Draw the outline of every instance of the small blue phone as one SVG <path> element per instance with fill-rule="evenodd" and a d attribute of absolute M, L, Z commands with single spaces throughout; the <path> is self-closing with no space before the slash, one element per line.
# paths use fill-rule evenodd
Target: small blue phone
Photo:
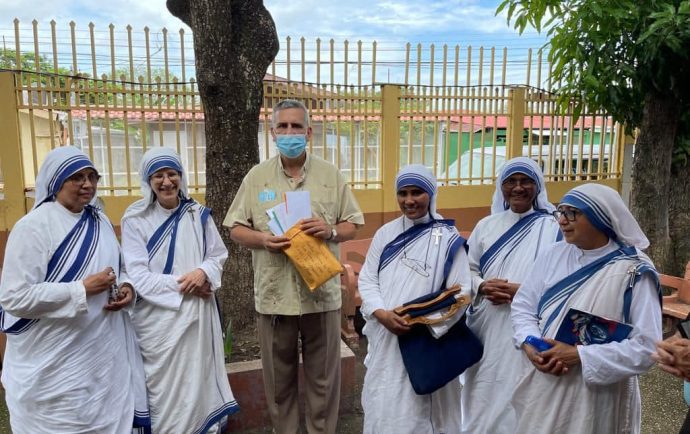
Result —
<path fill-rule="evenodd" d="M 540 352 L 542 352 L 552 348 L 553 345 L 547 342 L 541 338 L 531 335 L 526 338 L 524 342 L 530 345 L 536 349 Z"/>

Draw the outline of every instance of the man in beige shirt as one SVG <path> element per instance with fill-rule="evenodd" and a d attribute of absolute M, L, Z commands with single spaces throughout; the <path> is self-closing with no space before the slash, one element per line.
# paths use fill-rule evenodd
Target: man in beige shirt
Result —
<path fill-rule="evenodd" d="M 304 367 L 306 424 L 308 433 L 334 433 L 337 423 L 340 388 L 340 287 L 337 276 L 311 292 L 282 250 L 290 244 L 285 236 L 275 236 L 269 231 L 267 210 L 283 201 L 283 193 L 290 191 L 310 191 L 312 217 L 302 221 L 302 228 L 306 233 L 326 241 L 331 251 L 338 257 L 338 243 L 355 238 L 356 229 L 364 223 L 363 214 L 340 172 L 336 167 L 320 158 L 306 153 L 306 144 L 312 133 L 307 109 L 300 101 L 285 100 L 274 106 L 271 133 L 280 154 L 252 168 L 245 177 L 223 223 L 231 229 L 231 239 L 252 250 L 255 298 L 266 397 L 275 433 L 299 433 L 298 389 L 299 339 Z"/>

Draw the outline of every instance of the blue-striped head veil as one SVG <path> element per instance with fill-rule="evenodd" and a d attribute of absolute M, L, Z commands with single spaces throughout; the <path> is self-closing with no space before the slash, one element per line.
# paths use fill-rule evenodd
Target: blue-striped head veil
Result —
<path fill-rule="evenodd" d="M 66 180 L 72 175 L 86 168 L 90 168 L 97 172 L 94 165 L 87 155 L 79 149 L 73 146 L 62 146 L 54 149 L 47 154 L 41 166 L 37 175 L 35 188 L 36 192 L 34 205 L 32 209 L 36 209 L 45 202 L 55 201 L 57 194 Z M 91 202 L 91 204 L 95 203 L 96 199 L 96 193 Z"/>
<path fill-rule="evenodd" d="M 556 209 L 548 200 L 543 174 L 541 169 L 537 163 L 531 159 L 526 157 L 517 157 L 508 161 L 503 167 L 496 180 L 496 187 L 492 202 L 491 213 L 494 214 L 508 210 L 510 206 L 504 199 L 502 191 L 502 184 L 512 175 L 516 173 L 521 173 L 535 181 L 537 189 L 537 194 L 533 204 L 533 208 L 545 210 L 550 213 Z"/>
<path fill-rule="evenodd" d="M 396 192 L 404 187 L 411 186 L 415 186 L 426 192 L 430 198 L 429 212 L 432 217 L 439 220 L 441 217 L 436 211 L 437 187 L 437 182 L 435 177 L 429 169 L 420 164 L 412 164 L 404 167 L 400 170 L 396 177 Z"/>
<path fill-rule="evenodd" d="M 187 175 L 180 158 L 178 154 L 170 148 L 164 147 L 153 147 L 143 155 L 139 171 L 140 179 L 140 186 L 143 199 L 132 204 L 126 211 L 123 219 L 142 213 L 149 206 L 155 202 L 155 195 L 150 185 L 150 177 L 157 171 L 166 168 L 173 169 L 180 173 L 179 194 L 184 199 L 188 199 L 187 180 Z"/>
<path fill-rule="evenodd" d="M 591 224 L 614 240 L 627 246 L 634 246 L 641 250 L 649 247 L 649 242 L 639 225 L 626 206 L 617 191 L 607 186 L 592 183 L 581 185 L 567 192 L 561 200 L 560 205 L 565 205 L 579 209 L 587 218 Z"/>

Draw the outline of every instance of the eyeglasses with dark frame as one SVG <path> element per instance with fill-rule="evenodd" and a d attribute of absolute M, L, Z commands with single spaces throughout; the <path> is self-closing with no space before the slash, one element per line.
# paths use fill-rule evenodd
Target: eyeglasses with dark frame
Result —
<path fill-rule="evenodd" d="M 559 207 L 559 208 L 551 213 L 558 222 L 560 220 L 561 216 L 565 217 L 567 221 L 571 222 L 575 222 L 578 215 L 582 214 L 582 212 L 575 208 L 563 208 Z"/>
<path fill-rule="evenodd" d="M 71 182 L 77 185 L 84 185 L 87 179 L 93 185 L 97 184 L 101 177 L 95 172 L 90 172 L 89 174 L 81 173 L 77 173 L 72 175 L 67 178 L 67 181 Z"/>
<path fill-rule="evenodd" d="M 502 185 L 509 188 L 513 188 L 519 185 L 524 188 L 528 187 L 532 187 L 536 184 L 534 180 L 528 177 L 522 178 L 513 178 L 512 176 L 503 181 Z"/>

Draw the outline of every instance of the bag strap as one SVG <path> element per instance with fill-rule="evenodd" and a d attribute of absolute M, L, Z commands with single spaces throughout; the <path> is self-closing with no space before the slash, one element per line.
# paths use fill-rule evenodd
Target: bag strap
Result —
<path fill-rule="evenodd" d="M 422 324 L 431 325 L 443 322 L 447 320 L 457 313 L 463 306 L 470 304 L 471 300 L 468 295 L 461 295 L 456 298 L 454 297 L 460 293 L 461 289 L 459 285 L 455 285 L 441 293 L 432 299 L 422 303 L 417 303 L 400 306 L 394 309 L 394 312 L 403 319 L 405 320 L 408 325 L 417 324 Z M 452 304 L 444 306 L 448 308 L 447 312 L 438 318 L 429 318 L 424 315 L 413 316 L 410 311 L 429 309 L 435 305 L 439 304 L 451 298 L 455 298 L 455 300 Z"/>

